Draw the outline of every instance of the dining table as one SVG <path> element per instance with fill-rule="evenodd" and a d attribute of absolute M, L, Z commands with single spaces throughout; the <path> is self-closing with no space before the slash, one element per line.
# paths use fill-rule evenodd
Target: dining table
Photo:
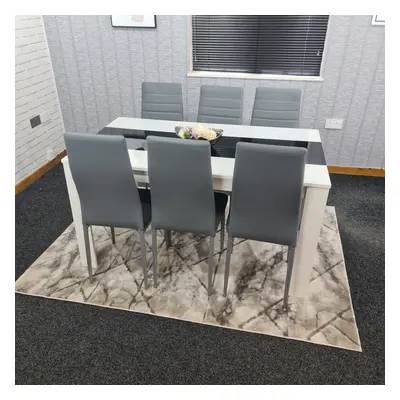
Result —
<path fill-rule="evenodd" d="M 320 132 L 316 129 L 310 129 L 218 124 L 204 124 L 211 128 L 220 129 L 224 132 L 218 142 L 211 147 L 211 160 L 213 187 L 215 191 L 231 192 L 235 161 L 236 143 L 245 142 L 283 146 L 305 147 L 307 150 L 303 187 L 303 205 L 294 262 L 290 291 L 290 295 L 296 297 L 304 297 L 308 296 L 308 290 L 313 268 L 317 260 L 317 248 L 331 182 L 321 141 Z M 97 133 L 99 134 L 122 135 L 127 139 L 129 157 L 134 177 L 138 187 L 149 183 L 146 144 L 146 138 L 150 135 L 155 135 L 176 138 L 176 126 L 191 127 L 196 126 L 197 122 L 160 120 L 124 117 L 118 117 Z M 67 156 L 62 159 L 82 268 L 87 268 L 86 251 L 79 196 L 72 177 Z M 89 240 L 92 258 L 92 269 L 96 270 L 97 264 L 92 233 L 89 228 Z M 258 171 L 254 171 L 252 178 L 255 185 L 264 175 Z M 268 173 L 276 173 L 279 177 L 279 171 L 268 171 Z"/>

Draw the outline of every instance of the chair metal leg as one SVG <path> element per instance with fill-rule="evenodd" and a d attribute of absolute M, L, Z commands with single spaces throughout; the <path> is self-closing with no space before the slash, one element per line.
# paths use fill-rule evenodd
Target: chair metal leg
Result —
<path fill-rule="evenodd" d="M 284 291 L 283 306 L 283 310 L 288 310 L 288 304 L 289 292 L 292 275 L 294 260 L 295 251 L 295 247 L 293 246 L 289 246 L 288 248 L 287 261 L 287 272 Z"/>
<path fill-rule="evenodd" d="M 214 247 L 215 237 L 210 237 L 209 250 L 208 269 L 208 296 L 211 296 L 212 292 L 212 286 L 213 266 L 214 262 L 213 264 Z"/>
<path fill-rule="evenodd" d="M 92 265 L 91 255 L 89 238 L 89 234 L 88 229 L 89 231 L 89 226 L 87 225 L 83 225 L 84 237 L 86 252 L 86 256 L 87 260 L 88 268 L 89 279 L 91 283 L 93 282 Z"/>
<path fill-rule="evenodd" d="M 222 253 L 224 246 L 225 227 L 225 213 L 224 213 L 221 221 L 221 225 L 220 244 L 220 252 Z"/>
<path fill-rule="evenodd" d="M 230 267 L 230 260 L 233 247 L 233 244 L 234 238 L 228 236 L 227 246 L 226 261 L 225 265 L 224 284 L 224 288 L 223 295 L 226 296 L 227 294 L 227 290 L 228 282 Z"/>
<path fill-rule="evenodd" d="M 153 286 L 156 287 L 157 285 L 158 272 L 157 261 L 157 234 L 155 229 L 153 229 L 152 232 L 152 244 L 153 264 Z"/>
<path fill-rule="evenodd" d="M 171 231 L 169 230 L 164 230 L 164 236 L 166 244 L 166 248 L 168 249 L 172 246 Z"/>
<path fill-rule="evenodd" d="M 298 233 L 300 230 L 301 224 L 304 210 L 305 200 L 307 193 L 307 187 L 305 187 L 303 188 L 302 197 L 300 203 L 300 215 L 299 220 Z"/>
<path fill-rule="evenodd" d="M 146 249 L 144 235 L 144 230 L 139 230 L 140 237 L 140 241 L 142 260 L 143 266 L 144 280 L 144 284 L 146 290 L 148 288 L 147 271 L 147 270 Z"/>
<path fill-rule="evenodd" d="M 115 235 L 115 231 L 114 227 L 110 227 L 111 233 L 111 237 L 113 245 L 114 244 L 116 244 Z"/>

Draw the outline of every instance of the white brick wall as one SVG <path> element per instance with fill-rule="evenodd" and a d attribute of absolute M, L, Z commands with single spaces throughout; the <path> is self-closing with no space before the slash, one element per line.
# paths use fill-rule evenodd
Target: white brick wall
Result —
<path fill-rule="evenodd" d="M 65 148 L 63 139 L 64 127 L 47 41 L 44 29 L 42 16 L 16 16 L 15 35 L 15 134 L 16 172 L 15 181 L 17 182 L 48 161 L 46 156 L 47 149 L 51 148 L 55 154 L 60 153 Z M 40 114 L 42 124 L 32 129 L 30 125 L 30 118 Z"/>

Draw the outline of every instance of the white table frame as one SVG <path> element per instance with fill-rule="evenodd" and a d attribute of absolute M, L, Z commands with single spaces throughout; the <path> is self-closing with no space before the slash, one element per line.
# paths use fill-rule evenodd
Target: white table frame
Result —
<path fill-rule="evenodd" d="M 296 297 L 307 297 L 308 288 L 315 259 L 320 232 L 328 196 L 331 185 L 327 165 L 312 165 L 306 164 L 304 180 L 305 194 L 302 217 L 295 257 L 290 291 L 290 295 Z M 216 128 L 224 129 L 224 136 L 298 141 L 321 142 L 319 130 L 279 128 L 229 125 L 211 124 Z M 69 166 L 68 157 L 64 157 L 62 161 L 64 168 L 67 185 L 82 267 L 87 268 L 86 248 L 83 233 L 83 228 L 79 196 L 74 183 Z M 174 132 L 175 126 L 179 125 L 188 126 L 194 123 L 186 122 L 152 120 L 119 117 L 107 126 L 115 128 L 170 132 Z M 212 157 L 212 167 L 213 185 L 215 190 L 231 191 L 234 165 L 235 159 Z M 147 166 L 147 151 L 128 150 L 133 172 L 137 183 L 148 183 Z M 94 248 L 92 232 L 88 231 L 91 250 L 93 272 L 97 270 L 97 260 Z"/>

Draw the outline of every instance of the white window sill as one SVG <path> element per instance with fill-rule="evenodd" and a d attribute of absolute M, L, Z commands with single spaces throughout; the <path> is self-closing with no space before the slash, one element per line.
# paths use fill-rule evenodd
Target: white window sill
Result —
<path fill-rule="evenodd" d="M 227 78 L 232 79 L 236 78 L 239 79 L 274 80 L 312 81 L 323 82 L 324 78 L 320 76 L 316 77 L 312 76 L 306 76 L 284 75 L 262 74 L 240 73 L 221 72 L 195 71 L 189 71 L 187 74 L 188 77 L 207 78 Z"/>

